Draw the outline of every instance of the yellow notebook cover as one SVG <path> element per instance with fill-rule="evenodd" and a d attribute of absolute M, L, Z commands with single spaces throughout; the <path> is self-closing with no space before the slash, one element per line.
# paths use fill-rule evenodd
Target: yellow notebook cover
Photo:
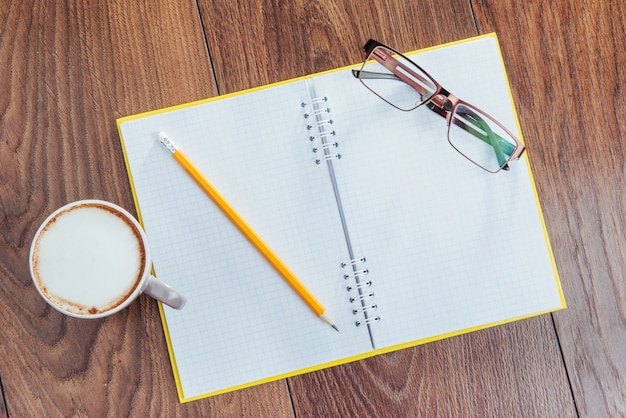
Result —
<path fill-rule="evenodd" d="M 424 107 L 410 112 L 399 111 L 369 92 L 346 67 L 263 87 L 123 118 L 117 121 L 138 213 L 148 236 L 156 276 L 186 295 L 189 302 L 180 312 L 159 304 L 180 401 L 185 402 L 332 366 L 565 308 L 565 303 L 531 172 L 532 148 L 507 171 L 492 175 L 472 165 L 448 144 L 446 121 Z M 495 33 L 407 54 L 452 93 L 485 110 L 522 137 Z M 339 334 L 318 318 L 163 148 L 157 139 L 159 132 L 167 132 L 204 175 L 326 308 L 340 330 Z"/>

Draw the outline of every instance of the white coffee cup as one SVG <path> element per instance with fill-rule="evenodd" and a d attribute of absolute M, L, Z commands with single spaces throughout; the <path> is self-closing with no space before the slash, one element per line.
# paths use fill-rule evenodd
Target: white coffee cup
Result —
<path fill-rule="evenodd" d="M 145 233 L 135 218 L 123 208 L 109 202 L 98 200 L 83 200 L 68 204 L 56 210 L 44 221 L 35 234 L 30 250 L 29 258 L 31 277 L 39 293 L 52 307 L 65 314 L 80 318 L 97 318 L 107 316 L 124 309 L 142 293 L 146 294 L 176 309 L 181 309 L 186 301 L 184 296 L 151 275 L 151 255 Z"/>

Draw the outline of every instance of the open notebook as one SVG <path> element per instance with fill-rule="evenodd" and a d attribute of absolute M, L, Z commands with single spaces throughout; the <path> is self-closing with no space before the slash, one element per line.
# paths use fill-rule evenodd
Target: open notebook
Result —
<path fill-rule="evenodd" d="M 565 304 L 527 159 L 533 155 L 532 148 L 507 171 L 491 175 L 470 163 L 447 143 L 444 119 L 425 108 L 402 113 L 366 90 L 347 67 L 243 92 L 120 119 L 118 124 L 137 207 L 151 245 L 156 275 L 186 295 L 189 302 L 181 312 L 160 306 L 179 394 L 182 402 L 327 367 L 563 308 Z M 492 34 L 409 54 L 450 91 L 488 112 L 513 130 L 518 125 L 496 37 Z M 193 162 L 322 303 L 341 332 L 337 333 L 315 315 L 162 147 L 156 139 L 161 130 L 169 134 Z M 311 129 L 305 114 L 322 105 L 330 110 L 333 147 L 319 150 L 319 128 Z"/>

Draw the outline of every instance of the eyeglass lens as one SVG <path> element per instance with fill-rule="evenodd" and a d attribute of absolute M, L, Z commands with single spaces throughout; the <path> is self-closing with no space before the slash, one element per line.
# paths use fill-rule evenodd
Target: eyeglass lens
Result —
<path fill-rule="evenodd" d="M 429 76 L 411 62 L 401 56 L 396 55 L 394 60 L 385 59 L 395 54 L 390 50 L 379 46 L 372 51 L 361 71 L 359 77 L 363 84 L 380 97 L 392 105 L 402 110 L 412 110 L 429 100 L 436 91 L 436 86 Z M 373 57 L 376 56 L 392 68 L 388 68 Z"/>
<path fill-rule="evenodd" d="M 464 104 L 459 104 L 454 110 L 448 130 L 448 138 L 451 145 L 466 157 L 488 171 L 495 172 L 506 165 L 517 146 L 516 142 L 504 129 L 489 116 L 478 109 L 470 107 Z"/>

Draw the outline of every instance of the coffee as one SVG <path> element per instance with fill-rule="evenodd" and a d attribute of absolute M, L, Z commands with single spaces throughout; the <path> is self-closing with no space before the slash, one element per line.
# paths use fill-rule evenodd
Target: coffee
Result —
<path fill-rule="evenodd" d="M 57 212 L 43 225 L 32 246 L 31 263 L 31 272 L 39 290 L 46 299 L 63 311 L 84 316 L 99 315 L 116 308 L 130 297 L 137 289 L 145 274 L 147 255 L 141 232 L 136 224 L 118 210 L 110 206 L 94 201 L 66 207 Z"/>

